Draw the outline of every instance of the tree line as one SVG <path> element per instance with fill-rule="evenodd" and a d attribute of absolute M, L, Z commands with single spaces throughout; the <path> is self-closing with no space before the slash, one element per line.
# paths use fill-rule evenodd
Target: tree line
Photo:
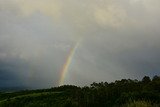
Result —
<path fill-rule="evenodd" d="M 99 83 L 93 82 L 90 86 L 80 87 L 75 86 L 71 85 L 66 85 L 58 87 L 54 87 L 49 89 L 33 90 L 28 90 L 12 93 L 2 93 L 0 94 L 0 98 L 1 100 L 6 99 L 8 99 L 0 103 L 0 107 L 144 107 L 160 107 L 160 76 L 155 76 L 151 79 L 150 77 L 146 76 L 140 80 L 124 79 L 109 83 L 107 82 L 101 82 Z M 17 97 L 15 96 L 21 96 L 23 95 L 27 95 L 29 96 Z M 136 106 L 129 106 L 131 105 L 135 105 Z"/>

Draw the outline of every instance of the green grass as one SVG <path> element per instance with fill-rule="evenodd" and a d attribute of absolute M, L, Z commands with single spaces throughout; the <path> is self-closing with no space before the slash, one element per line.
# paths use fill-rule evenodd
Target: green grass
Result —
<path fill-rule="evenodd" d="M 60 92 L 42 92 L 38 93 L 26 94 L 22 95 L 14 96 L 13 97 L 1 100 L 0 99 L 0 103 L 4 102 L 4 101 L 18 99 L 28 97 L 36 97 L 44 95 L 49 95 L 58 93 L 62 93 Z"/>
<path fill-rule="evenodd" d="M 127 104 L 123 107 L 159 107 L 159 106 L 155 104 L 151 104 L 150 102 L 144 101 L 134 101 L 132 102 Z"/>
<path fill-rule="evenodd" d="M 60 105 L 61 106 L 65 104 L 65 100 L 67 100 L 67 95 L 66 97 L 65 93 L 61 92 L 40 92 L 40 93 L 24 94 L 25 95 L 13 96 L 14 97 L 4 99 L 0 101 L 0 107 L 56 107 L 56 105 Z M 63 102 L 60 102 L 61 101 Z"/>

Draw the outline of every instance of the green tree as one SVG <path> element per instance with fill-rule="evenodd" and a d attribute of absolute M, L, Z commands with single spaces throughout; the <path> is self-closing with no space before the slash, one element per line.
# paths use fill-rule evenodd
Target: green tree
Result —
<path fill-rule="evenodd" d="M 143 76 L 142 83 L 146 84 L 150 82 L 151 82 L 151 80 L 149 76 L 145 76 L 144 78 Z"/>

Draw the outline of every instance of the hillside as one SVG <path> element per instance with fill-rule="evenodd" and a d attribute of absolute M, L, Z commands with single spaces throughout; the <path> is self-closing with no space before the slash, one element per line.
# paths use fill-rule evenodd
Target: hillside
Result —
<path fill-rule="evenodd" d="M 111 83 L 103 82 L 99 83 L 95 83 L 95 82 L 88 87 L 89 86 L 83 87 L 79 87 L 71 85 L 66 85 L 58 87 L 56 87 L 48 89 L 30 90 L 26 90 L 17 92 L 1 92 L 0 95 L 0 107 L 160 107 L 160 77 L 158 76 L 154 76 L 152 80 L 149 77 L 145 76 L 141 81 L 128 79 L 117 80 L 117 81 Z"/>

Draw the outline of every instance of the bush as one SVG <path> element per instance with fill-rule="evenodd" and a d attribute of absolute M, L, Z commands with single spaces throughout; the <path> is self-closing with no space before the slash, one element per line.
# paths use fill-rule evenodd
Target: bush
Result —
<path fill-rule="evenodd" d="M 124 107 L 157 107 L 159 106 L 154 104 L 153 106 L 150 102 L 142 101 L 134 101 L 130 103 L 125 105 Z"/>

